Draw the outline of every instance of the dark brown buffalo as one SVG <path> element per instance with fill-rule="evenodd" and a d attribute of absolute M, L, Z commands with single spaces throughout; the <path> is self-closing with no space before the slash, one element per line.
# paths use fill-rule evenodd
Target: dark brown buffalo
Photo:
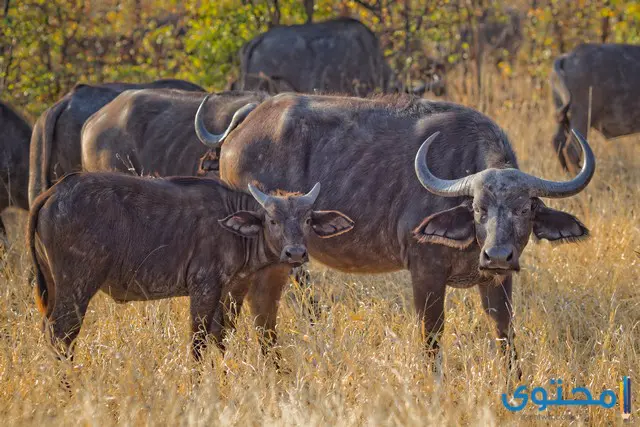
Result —
<path fill-rule="evenodd" d="M 362 23 L 353 19 L 341 18 L 324 22 L 287 26 L 278 26 L 258 36 L 242 47 L 240 54 L 241 76 L 238 88 L 246 90 L 259 90 L 264 81 L 259 76 L 286 83 L 285 87 L 290 87 L 300 92 L 312 93 L 316 90 L 327 92 L 338 92 L 363 96 L 377 89 L 385 91 L 390 88 L 393 78 L 393 73 L 383 57 L 378 40 L 374 33 Z"/>
<path fill-rule="evenodd" d="M 31 204 L 37 195 L 49 188 L 51 184 L 64 175 L 81 169 L 81 157 L 80 138 L 82 126 L 89 117 L 125 90 L 140 88 L 171 88 L 203 92 L 204 88 L 182 80 L 166 79 L 144 84 L 120 83 L 108 83 L 94 86 L 82 84 L 76 85 L 73 90 L 44 112 L 36 121 L 31 139 L 29 182 L 29 203 Z"/>
<path fill-rule="evenodd" d="M 573 128 L 586 135 L 591 126 L 600 132 L 608 139 L 640 132 L 640 46 L 619 44 L 582 44 L 569 53 L 561 56 L 554 61 L 553 68 L 550 79 L 558 124 L 558 129 L 553 141 L 553 145 L 563 168 L 573 172 L 579 168 L 580 158 L 580 150 L 578 145 L 567 141 L 569 129 Z"/>
<path fill-rule="evenodd" d="M 19 114 L 7 104 L 0 102 L 0 179 L 2 183 L 0 190 L 0 211 L 9 206 L 15 206 L 28 210 L 28 198 L 27 194 L 29 162 L 29 147 L 32 129 L 29 123 Z"/>
<path fill-rule="evenodd" d="M 556 241 L 571 241 L 586 237 L 589 231 L 572 215 L 546 207 L 539 197 L 569 197 L 584 189 L 594 173 L 594 157 L 586 141 L 580 140 L 587 159 L 580 175 L 568 182 L 549 182 L 521 172 L 507 136 L 493 121 L 475 110 L 451 103 L 420 100 L 406 96 L 390 96 L 373 99 L 282 94 L 265 101 L 248 114 L 234 130 L 225 132 L 226 139 L 212 134 L 204 135 L 206 144 L 213 146 L 223 140 L 220 163 L 220 177 L 235 188 L 243 188 L 255 179 L 268 190 L 279 188 L 300 190 L 317 181 L 322 181 L 324 190 L 317 202 L 320 208 L 334 207 L 352 217 L 357 225 L 351 233 L 328 241 L 310 237 L 308 244 L 311 256 L 329 266 L 346 272 L 379 273 L 407 269 L 411 273 L 415 305 L 428 338 L 427 345 L 436 355 L 444 317 L 445 285 L 456 287 L 478 286 L 486 312 L 495 320 L 498 335 L 507 349 L 512 347 L 511 307 L 512 275 L 520 269 L 519 260 L 532 232 L 538 238 Z M 257 288 L 271 290 L 271 296 L 276 302 L 286 281 L 286 269 L 274 268 L 258 277 Z M 424 191 L 414 168 L 414 157 L 420 180 L 431 191 Z M 429 143 L 416 155 L 424 140 L 430 136 Z"/>
<path fill-rule="evenodd" d="M 194 175 L 198 172 L 200 160 L 207 150 L 200 142 L 194 130 L 193 121 L 203 97 L 202 93 L 174 90 L 140 89 L 125 91 L 87 120 L 82 132 L 82 166 L 85 171 L 130 171 L 136 174 L 150 174 L 162 176 Z M 236 111 L 248 103 L 260 103 L 269 96 L 265 93 L 232 91 L 211 95 L 206 105 L 207 114 L 205 120 L 208 127 L 220 133 L 224 132 Z"/>
<path fill-rule="evenodd" d="M 233 315 L 240 309 L 252 275 L 270 265 L 284 265 L 286 270 L 307 260 L 306 239 L 311 235 L 327 238 L 349 231 L 353 226 L 352 220 L 337 211 L 317 211 L 312 209 L 320 190 L 319 183 L 306 195 L 266 195 L 249 184 L 251 195 L 230 189 L 216 178 L 176 177 L 163 179 L 137 177 L 114 173 L 77 173 L 66 177 L 34 201 L 29 217 L 28 238 L 37 278 L 36 300 L 41 311 L 45 314 L 51 341 L 69 357 L 70 346 L 78 334 L 91 297 L 101 290 L 120 302 L 160 299 L 181 296 L 190 296 L 194 356 L 198 359 L 209 335 L 221 346 L 225 331 L 233 326 Z M 273 301 L 257 298 L 251 301 L 256 324 L 264 330 L 269 324 Z"/>

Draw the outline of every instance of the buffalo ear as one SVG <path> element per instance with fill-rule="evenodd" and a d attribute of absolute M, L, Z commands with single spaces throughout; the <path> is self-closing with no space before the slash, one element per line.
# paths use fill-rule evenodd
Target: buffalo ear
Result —
<path fill-rule="evenodd" d="M 538 201 L 534 214 L 533 225 L 533 233 L 537 239 L 545 239 L 554 242 L 573 242 L 589 237 L 589 230 L 573 215 L 546 207 L 541 201 Z"/>
<path fill-rule="evenodd" d="M 474 241 L 475 233 L 474 219 L 473 215 L 467 203 L 453 208 L 436 213 L 426 218 L 413 232 L 414 237 L 421 243 L 431 243 L 440 244 L 459 249 L 465 249 Z"/>
<path fill-rule="evenodd" d="M 262 218 L 257 212 L 249 211 L 238 211 L 223 219 L 218 220 L 220 225 L 227 230 L 241 236 L 250 238 L 258 236 L 262 228 Z"/>
<path fill-rule="evenodd" d="M 331 238 L 350 231 L 354 226 L 354 221 L 344 214 L 338 211 L 312 211 L 311 218 L 311 226 L 316 234 L 317 235 L 322 238 Z"/>

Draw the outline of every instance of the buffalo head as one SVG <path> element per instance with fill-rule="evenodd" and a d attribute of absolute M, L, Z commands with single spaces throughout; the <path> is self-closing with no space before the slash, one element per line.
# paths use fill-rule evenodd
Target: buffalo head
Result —
<path fill-rule="evenodd" d="M 309 259 L 305 242 L 310 232 L 322 238 L 330 238 L 349 231 L 353 228 L 355 222 L 339 211 L 318 211 L 312 209 L 321 189 L 318 182 L 309 193 L 302 195 L 267 195 L 249 183 L 249 191 L 261 207 L 255 211 L 239 211 L 219 221 L 222 227 L 236 234 L 249 238 L 259 237 L 261 233 L 264 238 L 266 249 L 280 257 L 280 261 L 296 265 L 300 265 Z"/>
<path fill-rule="evenodd" d="M 429 216 L 414 231 L 414 235 L 419 241 L 441 244 L 461 249 L 468 247 L 475 239 L 480 247 L 479 269 L 485 274 L 504 275 L 519 270 L 519 257 L 528 242 L 531 232 L 539 239 L 561 242 L 577 240 L 588 236 L 588 229 L 572 215 L 546 207 L 539 197 L 562 198 L 577 194 L 587 186 L 595 171 L 595 158 L 586 140 L 576 130 L 572 131 L 584 151 L 585 161 L 581 171 L 574 179 L 566 182 L 547 181 L 527 174 L 517 169 L 487 169 L 472 175 L 453 180 L 439 179 L 432 174 L 426 160 L 430 145 L 440 132 L 431 135 L 420 148 L 415 159 L 415 169 L 421 184 L 432 193 L 445 197 L 466 197 L 461 205 Z"/>

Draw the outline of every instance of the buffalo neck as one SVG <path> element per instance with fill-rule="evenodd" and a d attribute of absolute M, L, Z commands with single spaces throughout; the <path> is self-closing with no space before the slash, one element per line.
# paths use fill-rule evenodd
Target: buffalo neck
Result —
<path fill-rule="evenodd" d="M 279 255 L 270 248 L 265 239 L 264 230 L 256 238 L 248 238 L 237 235 L 233 236 L 238 243 L 240 249 L 244 255 L 244 260 L 241 271 L 244 275 L 248 275 L 268 266 L 274 264 L 279 263 Z M 249 194 L 240 191 L 228 189 L 227 201 L 226 206 L 228 215 L 241 210 L 257 212 L 264 215 L 264 210 L 260 204 Z"/>

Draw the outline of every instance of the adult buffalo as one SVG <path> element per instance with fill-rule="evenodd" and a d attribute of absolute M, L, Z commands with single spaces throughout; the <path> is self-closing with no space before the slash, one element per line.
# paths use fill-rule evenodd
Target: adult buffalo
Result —
<path fill-rule="evenodd" d="M 2 185 L 0 192 L 0 212 L 11 205 L 24 209 L 28 209 L 28 199 L 27 194 L 29 162 L 29 147 L 32 129 L 29 123 L 19 114 L 7 104 L 0 102 L 0 178 Z"/>
<path fill-rule="evenodd" d="M 325 190 L 317 203 L 320 208 L 331 206 L 350 216 L 358 224 L 350 234 L 328 241 L 310 238 L 308 245 L 311 255 L 324 264 L 345 272 L 378 273 L 407 269 L 411 273 L 415 305 L 427 336 L 427 346 L 433 353 L 438 354 L 438 340 L 443 324 L 446 285 L 457 287 L 478 286 L 485 310 L 496 323 L 499 337 L 515 358 L 511 320 L 512 275 L 520 269 L 519 258 L 532 232 L 538 238 L 556 241 L 571 241 L 586 237 L 589 231 L 572 215 L 546 207 L 539 197 L 561 198 L 577 194 L 586 187 L 595 170 L 595 159 L 586 141 L 579 136 L 586 160 L 583 170 L 573 180 L 566 182 L 547 181 L 521 172 L 507 136 L 493 121 L 475 110 L 450 103 L 395 96 L 365 99 L 343 97 L 282 94 L 260 103 L 235 129 L 227 129 L 223 135 L 204 134 L 203 142 L 214 148 L 223 142 L 220 163 L 220 178 L 237 188 L 243 188 L 250 182 L 258 181 L 268 190 L 283 188 L 297 190 L 307 188 L 310 182 L 321 181 Z M 277 300 L 286 281 L 287 268 L 276 267 L 264 272 L 257 287 L 268 297 Z M 196 116 L 196 126 L 203 126 L 201 118 Z"/>
<path fill-rule="evenodd" d="M 620 44 L 582 44 L 569 53 L 561 56 L 555 60 L 550 78 L 558 125 L 557 132 L 553 140 L 553 145 L 563 168 L 573 172 L 579 168 L 580 158 L 580 148 L 574 143 L 567 143 L 568 130 L 572 127 L 585 135 L 591 126 L 598 130 L 608 139 L 640 132 L 640 46 Z"/>
<path fill-rule="evenodd" d="M 385 61 L 375 34 L 363 24 L 355 19 L 340 18 L 324 22 L 276 27 L 258 36 L 243 46 L 240 52 L 241 76 L 238 88 L 246 90 L 265 89 L 265 83 L 281 92 L 281 89 L 312 93 L 316 90 L 364 96 L 378 89 L 384 91 L 391 89 L 393 73 Z"/>
<path fill-rule="evenodd" d="M 200 160 L 207 150 L 200 142 L 193 127 L 194 117 L 203 98 L 202 93 L 174 90 L 141 89 L 125 91 L 87 120 L 82 131 L 82 166 L 85 171 L 130 171 L 136 174 L 152 174 L 162 176 L 197 175 Z M 208 128 L 220 133 L 224 132 L 236 111 L 248 103 L 260 103 L 268 97 L 267 93 L 230 91 L 214 94 L 207 99 L 205 122 Z M 218 169 L 206 166 L 202 169 Z"/>
<path fill-rule="evenodd" d="M 194 84 L 182 80 L 166 79 L 144 84 L 120 83 L 109 83 L 92 86 L 92 85 L 79 84 L 59 101 L 44 112 L 37 120 L 31 137 L 29 183 L 29 203 L 31 204 L 37 195 L 49 188 L 52 183 L 66 174 L 81 169 L 81 156 L 80 139 L 82 126 L 88 118 L 122 92 L 128 89 L 145 88 L 171 88 L 201 92 L 205 90 Z"/>

